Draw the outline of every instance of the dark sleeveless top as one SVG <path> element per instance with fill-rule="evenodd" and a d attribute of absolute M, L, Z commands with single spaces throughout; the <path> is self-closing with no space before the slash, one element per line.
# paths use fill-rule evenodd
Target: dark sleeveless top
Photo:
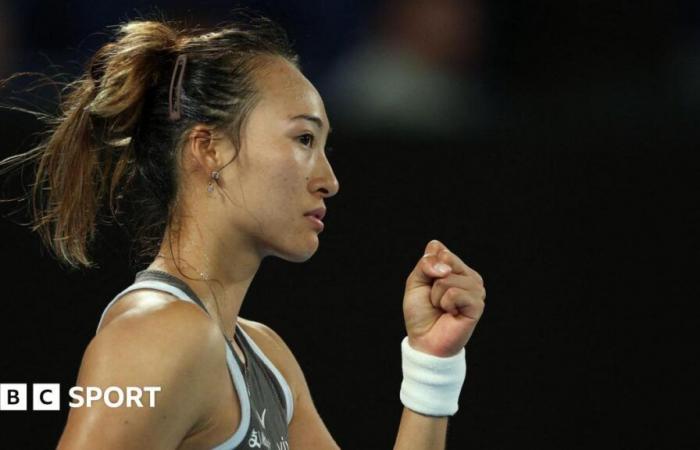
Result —
<path fill-rule="evenodd" d="M 216 446 L 213 450 L 251 449 L 289 450 L 288 437 L 288 426 L 293 414 L 293 399 L 289 385 L 279 371 L 241 327 L 237 324 L 235 332 L 236 341 L 245 355 L 246 363 L 242 362 L 225 336 L 227 364 L 234 388 L 239 398 L 241 410 L 239 427 L 227 440 Z M 183 281 L 165 272 L 150 270 L 145 270 L 137 273 L 135 282 L 115 297 L 107 306 L 102 314 L 101 322 L 109 308 L 120 298 L 131 291 L 139 289 L 152 289 L 166 292 L 181 300 L 190 302 L 199 306 L 208 314 L 204 305 L 191 288 Z"/>

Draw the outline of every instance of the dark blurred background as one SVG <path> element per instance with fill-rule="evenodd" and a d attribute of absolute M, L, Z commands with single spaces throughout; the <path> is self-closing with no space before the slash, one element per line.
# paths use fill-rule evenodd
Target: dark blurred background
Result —
<path fill-rule="evenodd" d="M 251 288 L 241 315 L 270 325 L 287 341 L 303 367 L 318 409 L 338 443 L 346 449 L 391 449 L 402 409 L 398 396 L 401 378 L 399 342 L 405 333 L 401 308 L 404 281 L 430 239 L 438 238 L 484 276 L 488 291 L 487 310 L 467 348 L 468 374 L 457 415 L 450 420 L 448 449 L 699 448 L 689 429 L 697 424 L 695 316 L 685 309 L 698 299 L 696 197 L 697 116 L 700 111 L 700 2 L 689 0 L 676 2 L 580 1 L 545 2 L 456 0 L 320 1 L 243 2 L 279 21 L 293 38 L 305 72 L 323 94 L 333 127 L 331 160 L 342 187 L 328 203 L 329 210 L 319 252 L 305 265 L 266 259 Z M 113 230 L 103 230 L 98 271 L 67 271 L 46 255 L 38 238 L 11 217 L 0 220 L 2 271 L 0 383 L 62 383 L 64 406 L 61 412 L 0 412 L 0 447 L 41 449 L 55 446 L 67 416 L 67 390 L 75 381 L 83 350 L 92 337 L 102 309 L 112 297 L 131 282 L 138 267 L 129 266 L 128 241 Z M 22 70 L 74 76 L 108 35 L 105 27 L 155 12 L 193 24 L 217 24 L 235 4 L 221 1 L 119 2 L 0 0 L 0 79 Z M 0 110 L 0 157 L 29 149 L 43 128 L 31 115 Z M 52 109 L 43 90 L 28 96 L 19 84 L 0 91 L 0 103 Z M 20 185 L 16 178 L 4 183 L 10 191 Z M 15 208 L 4 204 L 3 215 Z"/>

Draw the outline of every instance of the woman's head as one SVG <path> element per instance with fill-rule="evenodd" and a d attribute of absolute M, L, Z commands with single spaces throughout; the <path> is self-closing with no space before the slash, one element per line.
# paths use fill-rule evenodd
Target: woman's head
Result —
<path fill-rule="evenodd" d="M 90 265 L 88 249 L 98 223 L 105 217 L 122 221 L 135 231 L 147 254 L 153 255 L 166 228 L 176 230 L 193 218 L 203 221 L 212 238 L 225 240 L 236 235 L 250 240 L 263 255 L 272 254 L 301 261 L 315 251 L 316 236 L 303 233 L 299 223 L 311 223 L 302 214 L 323 205 L 323 197 L 335 194 L 339 186 L 322 151 L 329 125 L 318 93 L 297 69 L 297 56 L 292 52 L 283 31 L 266 19 L 249 19 L 244 22 L 210 31 L 185 31 L 163 22 L 135 21 L 121 26 L 115 40 L 101 48 L 93 57 L 83 77 L 68 86 L 68 94 L 48 139 L 40 146 L 4 164 L 39 161 L 33 192 L 34 227 L 59 258 L 71 265 Z M 120 206 L 125 198 L 129 209 L 121 215 Z M 100 214 L 103 202 L 110 206 L 107 214 Z M 220 173 L 218 180 L 210 178 L 214 170 Z M 214 189 L 206 189 L 214 181 Z"/>
<path fill-rule="evenodd" d="M 291 62 L 276 56 L 262 56 L 252 82 L 258 98 L 247 116 L 238 142 L 205 126 L 195 126 L 183 151 L 182 194 L 179 199 L 190 220 L 205 228 L 209 235 L 221 239 L 220 247 L 233 251 L 246 247 L 253 248 L 260 256 L 275 255 L 294 262 L 308 259 L 317 249 L 319 228 L 306 214 L 325 207 L 324 199 L 337 193 L 339 186 L 325 153 L 325 144 L 330 130 L 329 123 L 321 97 L 313 86 Z M 221 173 L 210 195 L 205 192 L 213 170 Z"/>

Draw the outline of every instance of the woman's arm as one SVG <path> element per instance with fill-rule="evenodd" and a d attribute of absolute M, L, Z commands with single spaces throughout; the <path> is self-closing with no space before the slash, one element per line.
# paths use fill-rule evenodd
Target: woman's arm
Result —
<path fill-rule="evenodd" d="M 402 348 L 404 359 L 403 367 L 413 371 L 405 374 L 411 381 L 401 388 L 402 401 L 417 410 L 404 408 L 395 444 L 394 450 L 441 450 L 445 448 L 448 417 L 456 412 L 458 398 L 465 372 L 463 349 L 470 338 L 484 310 L 485 290 L 482 277 L 436 239 L 426 245 L 425 251 L 406 281 L 403 307 L 408 337 L 407 348 Z M 263 326 L 269 339 L 277 343 L 279 363 L 295 394 L 295 412 L 289 431 L 292 449 L 313 448 L 323 450 L 334 450 L 339 448 L 330 435 L 315 409 L 302 371 L 292 353 L 280 337 L 269 328 Z M 441 380 L 436 386 L 434 380 Z"/>
<path fill-rule="evenodd" d="M 395 445 L 393 450 L 412 449 L 432 449 L 441 450 L 445 448 L 446 434 L 448 421 L 448 417 L 432 417 L 419 414 L 407 408 L 404 408 L 400 423 Z"/>
<path fill-rule="evenodd" d="M 171 302 L 165 305 L 132 310 L 116 317 L 103 327 L 85 350 L 76 386 L 106 388 L 113 385 L 120 388 L 153 386 L 161 388 L 155 395 L 155 407 L 150 407 L 147 399 L 142 399 L 143 408 L 134 403 L 129 407 L 124 406 L 111 408 L 102 400 L 94 402 L 91 407 L 84 406 L 71 408 L 65 429 L 58 445 L 58 450 L 147 448 L 155 450 L 176 448 L 191 429 L 203 420 L 216 398 L 207 387 L 209 374 L 213 372 L 217 362 L 223 361 L 225 350 L 217 330 L 196 306 L 181 302 Z M 117 395 L 112 395 L 112 401 L 116 401 Z"/>

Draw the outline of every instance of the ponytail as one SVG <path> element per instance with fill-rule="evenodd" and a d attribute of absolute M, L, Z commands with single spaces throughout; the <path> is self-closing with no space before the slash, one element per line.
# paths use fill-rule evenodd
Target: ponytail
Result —
<path fill-rule="evenodd" d="M 0 174 L 27 163 L 36 163 L 36 172 L 31 192 L 32 229 L 38 233 L 44 243 L 61 261 L 73 267 L 93 265 L 88 255 L 90 245 L 94 239 L 102 201 L 108 196 L 110 217 L 117 219 L 119 192 L 127 187 L 134 174 L 134 152 L 132 142 L 133 131 L 140 118 L 146 91 L 159 81 L 162 55 L 175 50 L 178 35 L 166 25 L 156 22 L 131 22 L 121 27 L 116 41 L 105 45 L 94 55 L 83 77 L 66 86 L 67 95 L 61 105 L 59 116 L 50 121 L 51 129 L 46 140 L 30 151 L 0 161 Z"/>

